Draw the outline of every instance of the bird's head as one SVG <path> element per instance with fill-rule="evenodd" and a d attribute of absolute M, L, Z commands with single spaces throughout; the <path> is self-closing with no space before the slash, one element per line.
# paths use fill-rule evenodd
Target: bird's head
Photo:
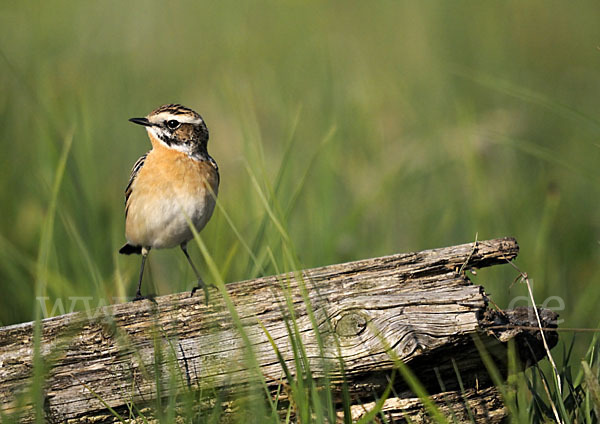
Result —
<path fill-rule="evenodd" d="M 201 116 L 193 110 L 178 104 L 167 104 L 156 109 L 144 118 L 131 118 L 130 121 L 137 124 L 145 126 L 149 134 L 159 142 L 170 148 L 190 154 L 195 154 L 205 152 L 209 136 L 209 132 Z"/>

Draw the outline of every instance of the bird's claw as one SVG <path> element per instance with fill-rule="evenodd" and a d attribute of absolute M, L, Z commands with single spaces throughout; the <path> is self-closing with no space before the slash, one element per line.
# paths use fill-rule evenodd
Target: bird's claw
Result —
<path fill-rule="evenodd" d="M 205 298 L 205 304 L 208 305 L 209 299 L 209 292 L 208 287 L 203 281 L 199 280 L 198 285 L 193 288 L 190 294 L 190 297 L 193 297 L 196 291 L 201 288 L 204 292 Z"/>
<path fill-rule="evenodd" d="M 134 298 L 132 300 L 133 302 L 143 300 L 149 300 L 154 303 L 157 304 L 157 303 L 154 297 L 156 296 L 152 295 L 148 295 L 146 296 L 140 295 L 142 294 L 138 292 Z"/>

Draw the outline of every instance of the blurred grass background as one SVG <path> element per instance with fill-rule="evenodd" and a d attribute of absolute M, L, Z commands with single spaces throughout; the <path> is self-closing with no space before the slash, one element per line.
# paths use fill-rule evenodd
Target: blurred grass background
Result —
<path fill-rule="evenodd" d="M 49 312 L 59 298 L 69 310 L 69 296 L 91 297 L 92 306 L 134 293 L 140 258 L 119 256 L 117 251 L 124 241 L 123 193 L 133 162 L 151 146 L 143 130 L 126 121 L 165 103 L 178 102 L 201 112 L 211 132 L 209 151 L 219 164 L 222 179 L 219 197 L 223 207 L 261 264 L 257 266 L 219 209 L 202 235 L 227 282 L 276 272 L 268 251 L 281 258 L 280 234 L 269 219 L 249 175 L 254 175 L 275 209 L 280 210 L 301 263 L 306 267 L 469 242 L 503 236 L 516 236 L 522 249 L 516 264 L 533 279 L 536 301 L 559 308 L 564 327 L 598 327 L 600 292 L 600 121 L 598 117 L 600 84 L 600 3 L 591 1 L 572 4 L 557 1 L 501 2 L 298 2 L 137 2 L 2 1 L 0 51 L 0 149 L 0 325 L 32 320 L 40 304 L 35 298 L 35 281 L 40 279 Z M 152 251 L 143 291 L 165 294 L 188 289 L 194 284 L 192 272 L 179 251 Z M 60 153 L 71 136 L 73 140 L 60 190 L 46 271 L 40 278 L 36 265 Z M 480 271 L 475 278 L 502 308 L 527 291 L 520 285 L 509 287 L 517 273 L 506 266 Z M 588 335 L 581 337 L 580 353 L 589 345 Z M 201 264 L 196 246 L 191 255 Z"/>

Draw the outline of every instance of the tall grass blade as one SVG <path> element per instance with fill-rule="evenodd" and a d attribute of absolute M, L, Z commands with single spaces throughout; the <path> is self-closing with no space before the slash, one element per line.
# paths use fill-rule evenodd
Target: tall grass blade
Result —
<path fill-rule="evenodd" d="M 62 183 L 67 161 L 73 140 L 73 131 L 65 138 L 62 151 L 56 169 L 51 194 L 50 201 L 42 229 L 42 234 L 40 240 L 36 269 L 35 294 L 38 299 L 43 296 L 46 288 L 48 277 L 48 266 L 53 239 L 54 229 L 55 214 L 57 207 L 59 192 Z M 41 424 L 45 421 L 43 385 L 44 375 L 47 370 L 43 359 L 41 355 L 41 337 L 42 327 L 40 319 L 41 309 L 35 305 L 35 309 L 33 370 L 33 377 L 31 385 L 32 391 L 32 399 L 35 409 L 36 423 Z"/>

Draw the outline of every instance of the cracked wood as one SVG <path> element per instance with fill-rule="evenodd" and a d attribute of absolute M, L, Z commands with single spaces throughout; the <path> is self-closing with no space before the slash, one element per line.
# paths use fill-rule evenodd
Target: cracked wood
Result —
<path fill-rule="evenodd" d="M 379 382 L 370 386 L 365 376 L 393 369 L 393 362 L 386 350 L 389 346 L 402 361 L 410 363 L 440 349 L 459 349 L 480 329 L 479 318 L 488 307 L 482 288 L 471 283 L 461 270 L 506 263 L 518 254 L 518 245 L 514 239 L 504 238 L 425 251 L 375 258 L 305 270 L 300 274 L 291 273 L 228 284 L 226 289 L 237 311 L 268 386 L 276 387 L 284 376 L 277 355 L 265 334 L 267 330 L 290 370 L 295 374 L 294 357 L 286 321 L 291 317 L 290 304 L 314 377 L 330 376 L 334 385 L 341 380 L 339 356 L 343 358 L 346 377 L 352 386 L 354 377 L 363 381 L 356 389 L 357 395 L 366 396 Z M 170 371 L 174 369 L 184 377 L 177 381 L 178 387 L 229 389 L 252 380 L 253 372 L 249 367 L 244 343 L 221 297 L 213 289 L 210 304 L 206 306 L 202 293 L 190 298 L 188 293 L 158 297 L 155 304 L 147 301 L 106 306 L 90 318 L 79 312 L 42 320 L 41 350 L 49 369 L 44 388 L 46 419 L 51 422 L 76 421 L 90 416 L 106 414 L 106 405 L 123 411 L 128 401 L 146 403 L 156 397 L 155 359 L 166 391 Z M 31 381 L 33 346 L 33 322 L 0 328 L 0 403 L 5 413 L 15 412 L 18 406 L 16 399 Z M 323 346 L 319 347 L 303 292 L 310 301 Z M 23 422 L 33 421 L 33 416 L 27 404 L 20 407 Z"/>

